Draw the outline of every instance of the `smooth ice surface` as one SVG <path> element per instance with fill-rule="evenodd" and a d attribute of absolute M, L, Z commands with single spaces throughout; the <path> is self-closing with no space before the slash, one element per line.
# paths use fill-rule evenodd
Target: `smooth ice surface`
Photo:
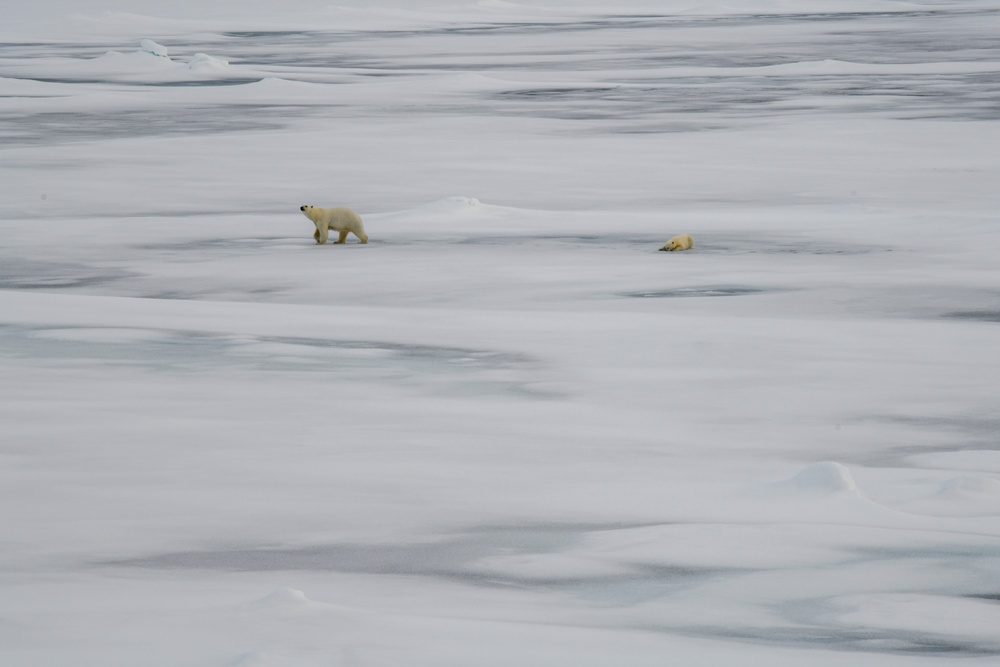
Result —
<path fill-rule="evenodd" d="M 828 665 L 993 665 L 1000 659 L 1000 76 L 1000 11 L 994 2 L 755 0 L 744 2 L 414 2 L 43 0 L 0 5 L 0 665 L 104 666 Z M 351 206 L 363 215 L 371 243 L 317 246 L 299 205 Z M 661 254 L 657 249 L 680 232 L 696 238 L 693 251 Z"/>

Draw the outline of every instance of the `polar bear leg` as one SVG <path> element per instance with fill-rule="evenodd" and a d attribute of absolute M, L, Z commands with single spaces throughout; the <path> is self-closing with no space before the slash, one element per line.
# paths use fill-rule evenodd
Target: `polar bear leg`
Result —
<path fill-rule="evenodd" d="M 320 236 L 318 240 L 319 244 L 326 244 L 328 239 L 328 235 L 329 229 L 325 226 L 321 226 L 318 231 Z"/>
<path fill-rule="evenodd" d="M 318 228 L 314 233 L 314 238 L 317 244 L 321 243 L 320 242 L 320 232 Z"/>
<path fill-rule="evenodd" d="M 344 230 L 339 232 L 339 237 L 337 241 L 335 242 L 338 244 L 343 244 L 347 241 L 346 240 L 348 233 L 348 231 Z"/>

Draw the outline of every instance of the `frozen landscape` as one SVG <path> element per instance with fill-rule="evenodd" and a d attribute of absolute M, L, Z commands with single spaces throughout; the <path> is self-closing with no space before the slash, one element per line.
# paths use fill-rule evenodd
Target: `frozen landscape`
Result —
<path fill-rule="evenodd" d="M 15 666 L 463 667 L 468 666 L 995 666 L 1000 659 L 1000 10 L 996 0 L 885 1 L 809 0 L 567 2 L 292 0 L 283 3 L 13 0 L 0 10 L 0 664 Z M 299 205 L 354 207 L 364 218 L 371 243 L 317 246 Z M 692 234 L 693 251 L 658 252 L 669 237 Z"/>

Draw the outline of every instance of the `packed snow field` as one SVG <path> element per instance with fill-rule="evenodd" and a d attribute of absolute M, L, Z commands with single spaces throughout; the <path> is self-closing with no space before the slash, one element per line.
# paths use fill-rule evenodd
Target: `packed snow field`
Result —
<path fill-rule="evenodd" d="M 463 666 L 468 665 L 992 665 L 1000 658 L 1000 74 L 1000 11 L 994 2 L 846 2 L 758 0 L 743 3 L 393 2 L 176 3 L 48 0 L 0 7 L 0 664 L 17 665 Z M 364 218 L 370 243 L 317 246 L 299 205 L 354 207 Z M 692 234 L 693 251 L 658 252 L 670 236 Z"/>

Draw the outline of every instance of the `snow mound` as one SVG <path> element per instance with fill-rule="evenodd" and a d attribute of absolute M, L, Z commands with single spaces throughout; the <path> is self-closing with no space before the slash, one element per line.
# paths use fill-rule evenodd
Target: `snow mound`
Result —
<path fill-rule="evenodd" d="M 140 42 L 140 50 L 143 52 L 152 54 L 152 55 L 164 58 L 169 58 L 167 47 L 149 39 L 142 39 Z"/>
<path fill-rule="evenodd" d="M 286 79 L 278 77 L 265 77 L 257 81 L 243 85 L 246 87 L 260 88 L 266 90 L 274 90 L 278 92 L 284 89 L 289 88 L 301 89 L 302 88 L 316 88 L 317 84 Z"/>
<path fill-rule="evenodd" d="M 457 196 L 447 197 L 418 207 L 413 211 L 428 212 L 453 212 L 467 210 L 471 208 L 477 208 L 481 206 L 481 202 L 477 198 L 473 198 Z"/>
<path fill-rule="evenodd" d="M 307 598 L 303 591 L 290 588 L 279 588 L 272 593 L 257 601 L 256 606 L 281 610 L 288 610 L 305 609 L 317 606 L 319 603 Z"/>
<path fill-rule="evenodd" d="M 242 610 L 256 617 L 288 616 L 295 617 L 302 615 L 308 616 L 316 614 L 349 614 L 354 612 L 338 604 L 317 601 L 307 597 L 305 593 L 301 590 L 288 587 L 282 587 L 265 596 L 241 605 Z"/>
<path fill-rule="evenodd" d="M 188 68 L 194 71 L 203 71 L 224 69 L 229 67 L 229 61 L 222 59 L 213 57 L 203 53 L 196 53 L 187 65 Z"/>
<path fill-rule="evenodd" d="M 266 653 L 254 651 L 255 652 L 244 655 L 234 664 L 234 667 L 269 667 L 284 664 L 278 657 L 274 657 Z"/>
<path fill-rule="evenodd" d="M 453 222 L 456 218 L 465 218 L 471 216 L 478 216 L 487 211 L 496 208 L 481 204 L 480 200 L 476 198 L 457 196 L 450 196 L 409 209 L 388 214 L 392 217 L 401 217 L 410 221 L 417 220 L 427 223 Z"/>
<path fill-rule="evenodd" d="M 413 225 L 419 225 L 421 238 L 426 238 L 426 233 L 433 232 L 447 235 L 453 239 L 470 240 L 468 234 L 473 230 L 478 234 L 490 237 L 515 233 L 527 234 L 536 233 L 538 229 L 531 210 L 484 203 L 475 197 L 449 196 L 410 208 L 375 214 L 381 226 L 399 224 L 401 228 L 414 229 Z M 579 224 L 573 230 L 579 231 Z"/>
<path fill-rule="evenodd" d="M 776 485 L 781 489 L 793 495 L 810 496 L 851 495 L 858 496 L 860 492 L 847 467 L 837 462 L 822 462 L 808 466 L 792 478 Z"/>

